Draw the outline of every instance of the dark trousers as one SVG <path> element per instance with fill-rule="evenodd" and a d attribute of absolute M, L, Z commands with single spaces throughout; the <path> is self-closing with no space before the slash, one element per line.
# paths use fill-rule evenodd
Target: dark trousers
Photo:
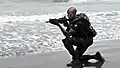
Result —
<path fill-rule="evenodd" d="M 75 60 L 79 60 L 79 59 L 87 49 L 91 44 L 92 46 L 93 40 L 93 38 L 91 37 L 84 39 L 85 38 L 71 37 L 70 38 L 66 38 L 62 40 L 63 43 L 65 47 L 72 56 L 72 59 Z M 73 45 L 76 46 L 76 49 L 74 49 Z"/>

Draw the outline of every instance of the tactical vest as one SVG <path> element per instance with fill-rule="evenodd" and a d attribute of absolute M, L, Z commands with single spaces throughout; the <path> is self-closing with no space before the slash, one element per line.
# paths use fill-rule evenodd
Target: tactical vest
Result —
<path fill-rule="evenodd" d="M 76 15 L 76 19 L 71 22 L 75 27 L 77 25 L 75 24 L 79 24 L 74 22 L 80 21 L 78 22 L 84 23 L 83 26 L 85 26 L 85 30 L 83 29 L 84 30 L 79 32 L 84 32 L 83 35 L 83 37 L 85 33 L 88 37 L 94 37 L 98 34 L 97 33 L 91 25 L 91 24 L 88 17 L 83 13 L 78 14 Z M 81 25 L 81 27 L 82 27 L 82 26 Z M 82 29 L 81 28 L 81 30 L 82 30 Z M 78 34 L 79 34 L 79 33 L 78 32 Z"/>

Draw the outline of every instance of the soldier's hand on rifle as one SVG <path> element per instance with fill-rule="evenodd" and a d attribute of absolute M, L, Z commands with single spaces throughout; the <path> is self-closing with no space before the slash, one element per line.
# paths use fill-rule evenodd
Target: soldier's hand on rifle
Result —
<path fill-rule="evenodd" d="M 59 26 L 59 21 L 58 23 L 57 19 L 49 19 L 49 21 L 51 24 Z"/>

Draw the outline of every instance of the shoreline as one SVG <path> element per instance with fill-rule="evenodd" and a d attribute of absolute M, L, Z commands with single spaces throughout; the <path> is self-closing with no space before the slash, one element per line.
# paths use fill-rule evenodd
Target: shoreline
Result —
<path fill-rule="evenodd" d="M 19 57 L 31 56 L 31 55 L 44 54 L 51 53 L 63 51 L 68 51 L 64 48 L 61 50 L 54 51 L 46 52 L 42 52 L 44 53 L 38 52 L 33 52 L 26 54 L 17 56 L 15 55 L 7 57 L 9 56 L 6 57 L 5 55 L 5 57 L 3 56 L 0 57 L 0 61 L 2 59 L 9 59 Z M 116 41 L 120 41 L 120 40 L 111 40 L 113 39 L 109 40 L 108 39 L 104 40 L 94 40 L 93 44 L 92 44 L 88 49 L 95 46 L 96 43 L 103 42 Z"/>
<path fill-rule="evenodd" d="M 0 59 L 0 68 L 67 68 L 66 65 L 68 63 L 71 61 L 71 57 L 66 50 L 62 51 L 52 52 L 49 53 L 35 54 L 28 55 L 15 57 L 7 59 Z M 87 53 L 92 54 L 94 51 L 94 53 L 98 51 L 97 49 L 100 49 L 100 51 L 102 55 L 105 59 L 105 63 L 103 64 L 102 68 L 111 68 L 116 67 L 114 68 L 119 68 L 119 59 L 120 55 L 119 54 L 120 50 L 119 52 L 120 46 L 119 47 L 120 43 L 120 40 L 109 40 L 107 41 L 102 41 L 96 42 L 93 44 L 93 48 L 92 46 L 88 49 Z M 109 49 L 102 49 L 106 47 Z M 116 55 L 118 56 L 115 56 Z"/>

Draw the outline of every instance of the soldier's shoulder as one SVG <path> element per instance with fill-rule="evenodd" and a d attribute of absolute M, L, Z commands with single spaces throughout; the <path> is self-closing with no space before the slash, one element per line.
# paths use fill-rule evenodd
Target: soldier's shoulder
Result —
<path fill-rule="evenodd" d="M 84 13 L 80 13 L 76 15 L 78 19 L 79 18 L 83 18 L 87 20 L 89 20 L 88 16 Z"/>

